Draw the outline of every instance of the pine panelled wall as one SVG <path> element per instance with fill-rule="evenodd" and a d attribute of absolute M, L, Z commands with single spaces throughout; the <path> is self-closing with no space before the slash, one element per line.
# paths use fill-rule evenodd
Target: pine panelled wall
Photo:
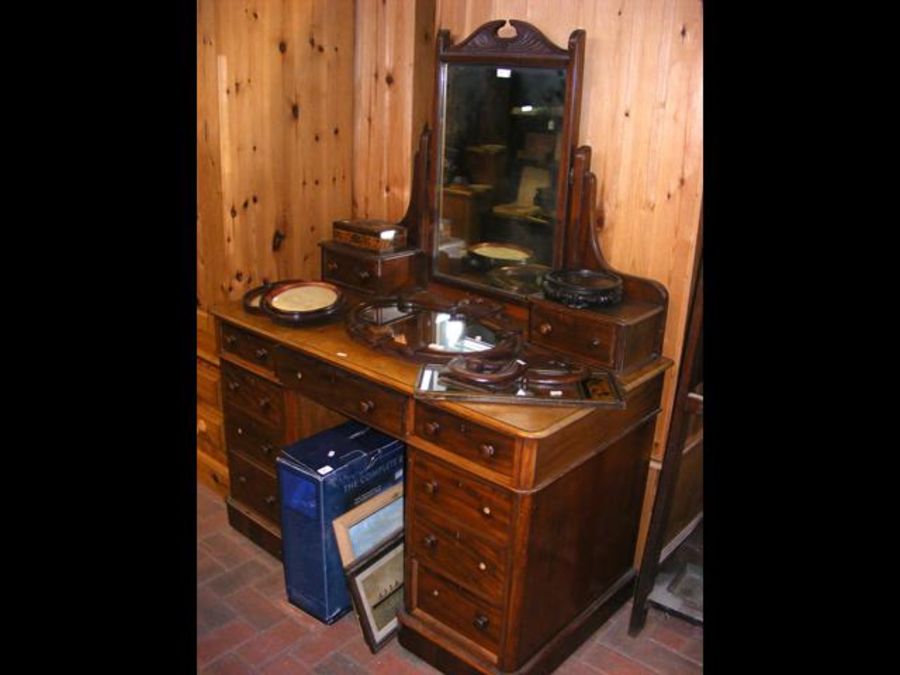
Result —
<path fill-rule="evenodd" d="M 424 126 L 431 119 L 434 82 L 435 0 L 358 0 L 356 19 L 356 60 L 354 84 L 355 143 L 353 161 L 353 216 L 357 218 L 400 220 L 406 211 L 411 191 L 412 159 Z"/>
<path fill-rule="evenodd" d="M 438 28 L 448 28 L 456 42 L 490 19 L 519 18 L 534 24 L 556 43 L 565 46 L 572 29 L 585 28 L 587 39 L 579 144 L 591 145 L 598 184 L 601 238 L 606 258 L 616 269 L 661 281 L 671 296 L 663 354 L 679 362 L 685 330 L 702 197 L 702 2 L 698 0 L 381 0 L 198 0 L 198 323 L 201 334 L 210 324 L 203 312 L 215 301 L 238 297 L 264 279 L 319 277 L 318 241 L 331 237 L 331 221 L 343 217 L 400 219 L 409 200 L 412 156 L 433 101 L 434 37 Z M 668 371 L 662 413 L 656 432 L 641 541 L 645 531 L 668 426 L 678 368 Z M 212 337 L 200 334 L 200 354 Z"/>
<path fill-rule="evenodd" d="M 353 140 L 354 0 L 257 0 L 253 2 L 198 0 L 198 305 L 205 310 L 212 302 L 240 298 L 244 292 L 267 279 L 316 277 L 319 273 L 318 240 L 331 237 L 331 221 L 351 216 Z"/>

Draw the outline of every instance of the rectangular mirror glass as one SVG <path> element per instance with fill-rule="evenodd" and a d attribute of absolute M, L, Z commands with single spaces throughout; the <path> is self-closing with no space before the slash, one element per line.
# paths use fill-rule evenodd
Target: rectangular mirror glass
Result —
<path fill-rule="evenodd" d="M 438 221 L 433 270 L 436 276 L 444 276 L 520 294 L 539 291 L 540 277 L 552 267 L 561 211 L 557 204 L 566 82 L 566 69 L 461 63 L 442 64 L 441 69 L 442 136 L 439 140 L 437 173 Z"/>

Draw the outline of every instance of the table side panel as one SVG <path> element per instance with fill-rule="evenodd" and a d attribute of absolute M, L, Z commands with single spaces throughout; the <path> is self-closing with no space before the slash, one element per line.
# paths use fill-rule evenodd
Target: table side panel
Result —
<path fill-rule="evenodd" d="M 510 634 L 517 637 L 514 662 L 518 667 L 526 661 L 631 569 L 655 423 L 655 419 L 649 419 L 629 433 L 534 494 L 524 576 L 522 606 L 515 618 L 519 625 L 510 627 Z"/>

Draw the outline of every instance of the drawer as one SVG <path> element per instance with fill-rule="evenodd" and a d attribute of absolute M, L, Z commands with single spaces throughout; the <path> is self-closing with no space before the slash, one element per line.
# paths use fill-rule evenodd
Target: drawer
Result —
<path fill-rule="evenodd" d="M 449 628 L 480 645 L 496 655 L 499 650 L 502 616 L 499 610 L 491 604 L 478 599 L 455 584 L 441 577 L 422 565 L 418 565 L 415 606 Z"/>
<path fill-rule="evenodd" d="M 242 503 L 256 512 L 276 523 L 280 523 L 280 510 L 276 477 L 266 472 L 238 454 L 229 453 L 229 469 L 232 498 Z"/>
<path fill-rule="evenodd" d="M 380 265 L 378 260 L 374 258 L 365 258 L 351 254 L 345 254 L 323 248 L 323 280 L 372 292 L 379 290 Z"/>
<path fill-rule="evenodd" d="M 204 403 L 197 403 L 197 450 L 225 463 L 226 456 L 223 440 L 223 432 L 222 413 Z"/>
<path fill-rule="evenodd" d="M 321 242 L 322 254 L 322 276 L 323 280 L 369 294 L 387 295 L 421 282 L 422 254 L 414 249 L 383 254 L 378 254 L 345 246 L 334 242 Z"/>
<path fill-rule="evenodd" d="M 226 414 L 225 425 L 225 437 L 229 451 L 237 451 L 242 453 L 275 471 L 275 460 L 281 447 L 287 442 L 282 430 L 277 430 L 259 422 L 252 417 L 236 409 L 230 408 Z"/>
<path fill-rule="evenodd" d="M 558 310 L 534 303 L 531 305 L 529 322 L 530 341 L 535 344 L 588 359 L 598 364 L 610 367 L 615 367 L 616 325 L 605 321 L 593 321 L 589 311 L 562 308 Z"/>
<path fill-rule="evenodd" d="M 415 426 L 416 434 L 460 456 L 508 476 L 512 476 L 515 444 L 514 438 L 488 428 L 477 425 L 461 419 L 448 412 L 417 402 L 415 413 Z"/>
<path fill-rule="evenodd" d="M 220 407 L 220 377 L 219 368 L 202 359 L 197 358 L 197 395 L 198 403 L 202 402 L 214 407 Z"/>
<path fill-rule="evenodd" d="M 281 387 L 258 376 L 223 360 L 221 365 L 222 371 L 222 389 L 225 409 L 235 407 L 279 429 L 283 427 L 285 416 L 284 396 Z"/>
<path fill-rule="evenodd" d="M 268 370 L 274 374 L 274 343 L 269 340 L 237 327 L 223 322 L 221 326 L 221 347 L 224 352 L 233 354 L 255 365 Z"/>
<path fill-rule="evenodd" d="M 355 376 L 344 370 L 292 350 L 279 347 L 276 352 L 276 373 L 285 386 L 295 389 L 320 404 L 377 428 L 393 436 L 402 437 L 405 432 L 405 413 L 407 397 L 403 394 Z"/>
<path fill-rule="evenodd" d="M 474 535 L 471 531 L 450 523 L 438 513 L 426 513 L 425 509 L 420 508 L 415 513 L 407 534 L 407 545 L 416 559 L 435 569 L 440 569 L 445 576 L 495 604 L 501 604 L 506 578 L 506 549 Z"/>
<path fill-rule="evenodd" d="M 419 506 L 444 514 L 448 518 L 477 531 L 499 544 L 507 543 L 512 509 L 512 493 L 479 480 L 461 470 L 445 466 L 433 460 L 424 460 L 422 451 L 415 453 L 412 490 L 415 514 L 421 513 Z"/>

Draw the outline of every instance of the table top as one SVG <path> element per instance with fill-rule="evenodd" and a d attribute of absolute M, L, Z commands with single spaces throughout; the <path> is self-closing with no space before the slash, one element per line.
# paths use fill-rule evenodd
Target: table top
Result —
<path fill-rule="evenodd" d="M 261 335 L 303 353 L 347 370 L 359 376 L 413 397 L 415 384 L 421 365 L 374 349 L 354 340 L 348 335 L 342 318 L 314 326 L 294 327 L 279 325 L 266 316 L 247 313 L 239 300 L 215 305 L 211 311 L 218 318 Z M 596 408 L 506 404 L 462 403 L 430 400 L 428 403 L 485 424 L 516 435 L 533 438 L 543 438 L 589 415 Z M 648 380 L 659 375 L 673 364 L 670 359 L 663 357 L 618 379 L 620 386 L 626 394 Z"/>

